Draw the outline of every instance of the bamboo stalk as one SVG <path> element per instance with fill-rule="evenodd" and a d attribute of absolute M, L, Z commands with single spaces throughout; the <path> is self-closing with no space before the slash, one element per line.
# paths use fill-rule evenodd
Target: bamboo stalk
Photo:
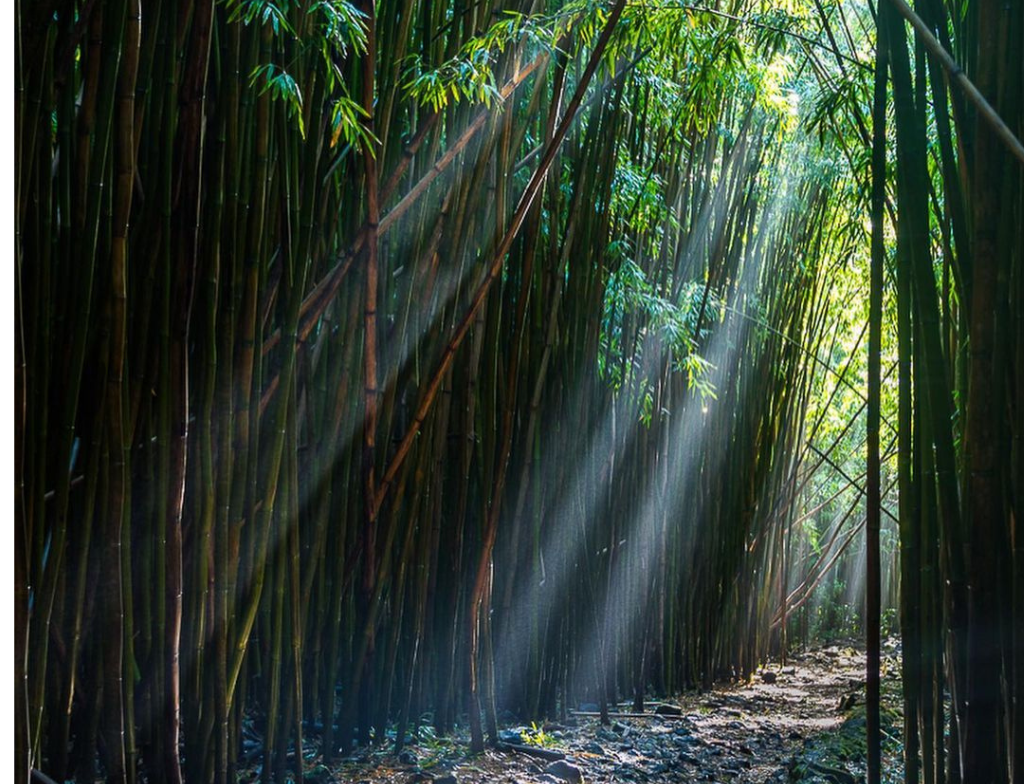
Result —
<path fill-rule="evenodd" d="M 953 82 L 959 87 L 989 125 L 995 135 L 1012 155 L 1024 165 L 1024 146 L 954 59 L 945 49 L 918 14 L 903 0 L 889 0 L 902 17 L 911 24 L 915 32 L 928 50 L 937 58 Z"/>

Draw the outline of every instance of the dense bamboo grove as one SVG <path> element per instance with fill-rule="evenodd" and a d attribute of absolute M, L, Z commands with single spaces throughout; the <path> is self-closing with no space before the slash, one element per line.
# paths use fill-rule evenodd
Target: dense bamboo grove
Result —
<path fill-rule="evenodd" d="M 916 16 L 902 3 L 882 4 L 880 21 L 881 63 L 887 60 L 894 105 L 896 235 L 896 308 L 899 364 L 900 526 L 903 577 L 904 671 L 906 711 L 906 739 L 908 781 L 1005 782 L 1019 778 L 1024 767 L 1024 649 L 1021 638 L 1024 604 L 1021 517 L 1021 451 L 1024 285 L 1024 147 L 1024 113 L 1021 47 L 1024 40 L 1024 9 L 988 2 L 967 4 L 918 3 Z M 906 17 L 924 29 L 911 38 L 902 20 Z"/>
<path fill-rule="evenodd" d="M 860 630 L 878 630 L 880 610 L 899 605 L 904 654 L 906 781 L 1009 782 L 1024 763 L 1024 555 L 1020 527 L 1024 271 L 1021 139 L 1023 10 L 991 1 L 902 4 L 766 4 L 736 0 L 701 10 L 673 3 L 266 0 L 57 0 L 15 4 L 16 381 L 15 436 L 16 780 L 34 766 L 58 780 L 234 781 L 237 766 L 260 754 L 264 780 L 303 779 L 302 748 L 329 762 L 361 745 L 402 740 L 425 721 L 442 733 L 468 721 L 474 749 L 496 739 L 499 716 L 554 717 L 585 701 L 608 706 L 742 677 L 826 624 L 821 595 L 848 592 Z M 902 21 L 911 17 L 938 35 L 934 46 Z M 870 605 L 859 609 L 866 556 Z"/>

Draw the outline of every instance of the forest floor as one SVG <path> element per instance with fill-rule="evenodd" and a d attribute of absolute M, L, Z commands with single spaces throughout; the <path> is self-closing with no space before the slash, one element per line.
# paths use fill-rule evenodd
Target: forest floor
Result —
<path fill-rule="evenodd" d="M 785 665 L 770 665 L 755 675 L 752 682 L 718 686 L 710 692 L 681 695 L 677 700 L 647 704 L 648 715 L 638 717 L 623 705 L 609 727 L 602 727 L 596 716 L 574 714 L 565 723 L 508 727 L 500 732 L 505 747 L 473 756 L 468 754 L 468 735 L 458 732 L 448 738 L 435 738 L 426 726 L 398 757 L 388 748 L 367 749 L 328 770 L 321 765 L 308 770 L 306 781 L 363 784 L 474 784 L 481 781 L 508 784 L 559 784 L 563 782 L 683 782 L 700 781 L 759 784 L 788 782 L 854 784 L 864 779 L 865 720 L 864 715 L 864 653 L 850 644 L 832 644 L 791 656 Z M 899 652 L 890 644 L 883 655 L 883 780 L 897 781 L 902 767 L 899 757 Z"/>

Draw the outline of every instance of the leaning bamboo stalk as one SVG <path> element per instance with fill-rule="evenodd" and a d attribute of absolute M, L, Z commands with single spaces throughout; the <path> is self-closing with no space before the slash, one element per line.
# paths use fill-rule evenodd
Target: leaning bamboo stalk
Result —
<path fill-rule="evenodd" d="M 351 246 L 304 298 L 301 309 L 302 319 L 299 334 L 301 340 L 308 338 L 325 309 L 334 298 L 353 262 L 366 245 L 370 226 L 365 222 L 359 229 Z M 448 150 L 400 201 L 380 219 L 376 231 L 378 236 L 383 235 L 403 216 L 428 189 L 429 185 L 453 163 L 493 113 L 489 110 L 481 110 Z M 378 204 L 385 204 L 397 188 L 419 149 L 437 120 L 437 115 L 430 115 L 405 150 L 400 161 L 379 193 Z M 543 54 L 525 67 L 501 89 L 502 99 L 507 99 L 523 81 L 547 60 Z M 264 353 L 276 345 L 280 338 L 280 332 L 275 332 L 262 344 Z"/>
<path fill-rule="evenodd" d="M 1014 157 L 1024 164 L 1024 146 L 1002 118 L 986 99 L 982 93 L 967 76 L 963 69 L 935 37 L 928 26 L 914 10 L 903 0 L 889 0 L 902 17 L 910 23 L 919 38 L 930 53 L 936 57 L 951 79 L 963 92 L 991 128 L 994 134 Z"/>
<path fill-rule="evenodd" d="M 547 150 L 518 204 L 505 235 L 497 248 L 487 274 L 471 300 L 469 307 L 456 328 L 433 375 L 425 388 L 412 422 L 385 471 L 373 502 L 372 511 L 375 517 L 401 465 L 410 450 L 427 414 L 432 406 L 444 377 L 486 297 L 490 288 L 500 273 L 504 260 L 524 221 L 531 205 L 546 177 L 556 154 L 567 134 L 576 109 L 581 103 L 598 64 L 625 6 L 625 0 L 617 0 L 577 85 L 577 89 Z"/>
<path fill-rule="evenodd" d="M 420 179 L 413 188 L 404 195 L 402 199 L 381 218 L 379 230 L 384 232 L 408 210 L 430 186 L 433 181 L 449 167 L 479 131 L 493 115 L 492 110 L 480 110 L 462 132 L 457 141 L 448 148 L 443 156 Z M 537 69 L 547 63 L 547 55 L 541 55 L 525 66 L 508 81 L 502 89 L 500 94 L 502 100 L 507 99 L 523 81 Z"/>

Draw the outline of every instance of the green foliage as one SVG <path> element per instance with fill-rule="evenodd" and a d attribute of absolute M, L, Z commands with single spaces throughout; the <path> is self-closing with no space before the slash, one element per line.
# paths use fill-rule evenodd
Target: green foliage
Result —
<path fill-rule="evenodd" d="M 506 11 L 506 17 L 493 25 L 483 34 L 469 39 L 453 57 L 433 68 L 427 67 L 421 55 L 412 55 L 407 59 L 405 88 L 411 98 L 422 104 L 428 105 L 435 111 L 441 111 L 449 105 L 465 100 L 482 102 L 487 107 L 500 98 L 494 68 L 500 57 L 511 45 L 527 41 L 542 45 L 552 45 L 554 33 L 544 28 L 540 17 L 529 17 L 516 12 Z"/>
<path fill-rule="evenodd" d="M 664 181 L 662 176 L 653 169 L 643 172 L 627 161 L 620 161 L 616 167 L 612 187 L 611 213 L 627 222 L 632 231 L 645 237 L 653 247 L 661 237 L 667 220 L 669 226 L 678 229 L 678 223 L 664 202 Z"/>
<path fill-rule="evenodd" d="M 351 49 L 358 53 L 365 52 L 366 40 L 365 14 L 345 0 L 320 0 L 312 5 L 308 13 L 315 16 L 319 24 L 319 35 L 317 39 L 325 59 L 329 59 L 332 54 L 346 56 Z"/>
<path fill-rule="evenodd" d="M 699 310 L 702 287 L 695 283 L 685 285 L 679 302 L 673 302 L 658 292 L 638 265 L 631 259 L 623 255 L 628 246 L 621 241 L 609 248 L 609 255 L 622 257 L 606 288 L 605 312 L 602 334 L 602 351 L 599 357 L 599 371 L 615 389 L 631 383 L 642 370 L 643 352 L 641 347 L 631 357 L 624 372 L 621 340 L 624 321 L 631 316 L 642 319 L 644 334 L 655 338 L 672 350 L 674 371 L 686 373 L 688 385 L 705 398 L 714 398 L 715 391 L 709 377 L 711 365 L 695 351 L 696 316 Z M 642 398 L 641 419 L 649 423 L 653 401 L 647 389 Z M 718 307 L 715 300 L 708 307 Z"/>
<path fill-rule="evenodd" d="M 229 12 L 229 22 L 241 21 L 248 25 L 270 25 L 275 35 L 283 31 L 295 35 L 295 31 L 288 19 L 288 15 L 290 3 L 286 0 L 276 3 L 269 0 L 237 0 L 228 4 Z"/>
<path fill-rule="evenodd" d="M 766 60 L 786 51 L 790 39 L 786 33 L 790 31 L 799 31 L 806 28 L 805 17 L 783 7 L 775 6 L 758 13 L 753 13 L 748 16 L 752 30 L 754 46 L 760 56 Z"/>
<path fill-rule="evenodd" d="M 816 82 L 811 94 L 812 108 L 806 119 L 807 128 L 816 134 L 823 147 L 828 142 L 836 142 L 841 135 L 850 135 L 856 114 L 863 113 L 865 107 L 870 105 L 870 82 L 862 77 L 860 71 L 854 71 L 845 76 L 841 74 L 826 83 Z M 869 150 L 866 146 L 862 153 L 868 154 Z"/>
<path fill-rule="evenodd" d="M 883 640 L 899 633 L 900 628 L 899 621 L 899 609 L 896 607 L 889 607 L 882 610 L 880 625 L 880 635 Z"/>
<path fill-rule="evenodd" d="M 377 140 L 367 130 L 362 120 L 368 116 L 364 108 L 346 94 L 342 94 L 334 98 L 331 105 L 331 143 L 333 147 L 341 137 L 350 145 L 360 145 L 372 154 Z"/>
<path fill-rule="evenodd" d="M 455 58 L 432 70 L 423 70 L 421 58 L 417 55 L 412 57 L 408 72 L 410 76 L 406 86 L 410 96 L 419 102 L 428 105 L 436 112 L 446 108 L 450 102 L 456 103 L 464 99 L 480 101 L 489 107 L 499 96 L 492 68 L 492 60 L 495 55 L 490 50 L 481 49 L 466 56 Z"/>
<path fill-rule="evenodd" d="M 463 101 L 480 102 L 489 108 L 500 96 L 495 70 L 503 54 L 511 47 L 520 47 L 534 57 L 542 51 L 553 52 L 572 38 L 583 49 L 590 47 L 609 17 L 604 3 L 589 0 L 573 0 L 552 13 L 528 15 L 509 10 L 504 10 L 504 17 L 481 34 L 471 37 L 461 46 L 456 54 L 438 65 L 430 66 L 421 54 L 414 54 L 406 58 L 404 87 L 411 98 L 437 112 Z M 605 60 L 613 63 L 621 52 L 613 43 L 608 48 Z M 624 19 L 619 27 L 629 28 L 628 19 Z"/>
<path fill-rule="evenodd" d="M 824 641 L 838 639 L 859 637 L 861 633 L 861 620 L 858 608 L 847 601 L 847 585 L 842 579 L 825 580 L 826 584 L 819 592 L 812 619 L 812 638 Z"/>
<path fill-rule="evenodd" d="M 258 87 L 261 95 L 269 90 L 272 98 L 283 101 L 288 106 L 288 115 L 297 122 L 301 135 L 305 137 L 305 129 L 303 117 L 303 102 L 301 90 L 293 77 L 284 70 L 272 63 L 256 66 L 250 77 L 250 86 Z"/>
<path fill-rule="evenodd" d="M 556 739 L 552 736 L 545 732 L 543 728 L 538 726 L 535 722 L 531 722 L 531 729 L 524 729 L 521 733 L 523 740 L 525 744 L 545 748 L 549 748 L 556 745 Z"/>
<path fill-rule="evenodd" d="M 863 780 L 852 774 L 863 774 L 867 754 L 866 709 L 863 701 L 858 699 L 838 728 L 817 735 L 806 744 L 790 763 L 789 781 L 811 784 L 824 781 L 839 781 L 849 779 Z M 883 736 L 882 753 L 887 762 L 883 767 L 883 782 L 894 784 L 903 780 L 900 775 L 902 766 L 902 743 L 897 739 L 902 721 L 902 698 L 897 689 L 883 691 L 880 720 Z"/>
<path fill-rule="evenodd" d="M 332 147 L 342 138 L 348 145 L 358 145 L 374 155 L 376 139 L 367 131 L 364 121 L 369 117 L 363 107 L 350 96 L 341 66 L 350 55 L 364 53 L 367 45 L 365 15 L 347 0 L 318 0 L 302 11 L 308 23 L 291 24 L 288 14 L 301 13 L 286 2 L 276 4 L 267 0 L 238 0 L 229 5 L 229 20 L 251 25 L 270 25 L 274 35 L 276 49 L 281 49 L 285 37 L 297 45 L 298 56 L 285 66 L 272 62 L 258 64 L 249 75 L 250 86 L 257 88 L 261 94 L 269 91 L 272 98 L 286 104 L 288 116 L 295 124 L 304 139 L 306 132 L 306 117 L 312 117 L 319 122 L 321 107 L 305 107 L 302 87 L 292 73 L 306 73 L 302 55 L 319 60 L 322 68 L 318 78 L 323 78 L 327 95 Z"/>

